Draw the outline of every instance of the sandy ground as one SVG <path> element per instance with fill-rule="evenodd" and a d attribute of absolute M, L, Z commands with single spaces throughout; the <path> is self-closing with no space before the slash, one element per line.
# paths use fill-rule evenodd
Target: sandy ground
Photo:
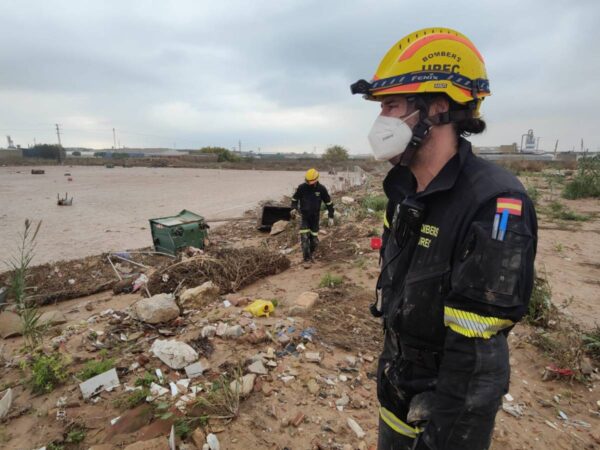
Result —
<path fill-rule="evenodd" d="M 45 175 L 31 175 L 29 167 L 0 167 L 0 249 L 11 249 L 15 247 L 15 241 L 26 218 L 43 221 L 34 262 L 40 264 L 51 261 L 77 258 L 104 252 L 138 248 L 152 245 L 148 219 L 175 215 L 185 208 L 211 219 L 240 216 L 245 211 L 254 207 L 262 200 L 279 199 L 285 195 L 291 196 L 295 187 L 303 180 L 303 172 L 275 171 L 249 171 L 175 168 L 123 168 L 47 166 L 36 168 L 45 170 Z M 322 174 L 322 181 L 332 192 L 341 187 L 340 177 Z M 60 207 L 56 205 L 56 194 L 74 196 L 73 207 Z M 70 173 L 73 181 L 69 182 L 66 173 Z"/>

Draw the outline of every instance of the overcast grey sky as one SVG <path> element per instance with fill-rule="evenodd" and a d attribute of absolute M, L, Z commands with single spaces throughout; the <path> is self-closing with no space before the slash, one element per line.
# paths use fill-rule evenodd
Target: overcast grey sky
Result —
<path fill-rule="evenodd" d="M 600 122 L 598 118 L 600 58 L 600 0 L 458 1 L 449 2 L 285 0 L 271 1 L 164 1 L 96 0 L 46 1 L 4 0 L 0 5 L 0 69 L 0 134 L 10 134 L 22 147 L 37 142 L 55 143 L 54 122 L 63 126 L 63 146 L 111 147 L 113 126 L 122 145 L 193 148 L 209 145 L 234 147 L 240 139 L 245 150 L 320 152 L 331 144 L 343 144 L 353 153 L 369 152 L 366 136 L 378 111 L 378 105 L 350 95 L 349 84 L 360 78 L 371 78 L 381 58 L 394 43 L 408 33 L 424 27 L 439 26 L 451 27 L 467 35 L 484 55 L 493 94 L 481 107 L 489 130 L 472 140 L 480 146 L 519 142 L 522 134 L 532 127 L 544 148 L 553 148 L 557 138 L 560 150 L 578 149 L 582 138 L 586 147 L 596 151 L 600 146 Z"/>

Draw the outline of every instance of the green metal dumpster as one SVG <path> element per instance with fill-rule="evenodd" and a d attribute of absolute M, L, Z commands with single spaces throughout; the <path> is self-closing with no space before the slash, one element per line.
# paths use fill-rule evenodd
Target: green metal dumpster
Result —
<path fill-rule="evenodd" d="M 177 216 L 149 219 L 153 243 L 156 251 L 176 255 L 179 250 L 190 246 L 202 249 L 205 247 L 205 240 L 208 235 L 208 226 L 203 217 L 187 210 L 182 210 Z"/>

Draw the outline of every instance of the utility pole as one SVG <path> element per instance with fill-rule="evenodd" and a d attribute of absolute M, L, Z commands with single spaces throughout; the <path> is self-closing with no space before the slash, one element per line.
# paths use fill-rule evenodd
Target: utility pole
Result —
<path fill-rule="evenodd" d="M 242 145 L 241 140 L 239 140 L 238 145 L 239 153 L 241 153 L 242 149 Z"/>
<path fill-rule="evenodd" d="M 57 160 L 60 165 L 62 162 L 62 157 L 61 153 L 62 149 L 62 145 L 61 141 L 59 124 L 55 124 L 56 128 L 57 135 L 59 148 L 58 149 Z"/>
<path fill-rule="evenodd" d="M 113 126 L 112 132 L 113 130 L 113 149 L 117 150 L 117 146 L 116 135 L 115 129 Z"/>
<path fill-rule="evenodd" d="M 60 131 L 59 124 L 55 124 L 56 130 L 58 141 L 59 146 L 62 146 L 60 134 Z"/>

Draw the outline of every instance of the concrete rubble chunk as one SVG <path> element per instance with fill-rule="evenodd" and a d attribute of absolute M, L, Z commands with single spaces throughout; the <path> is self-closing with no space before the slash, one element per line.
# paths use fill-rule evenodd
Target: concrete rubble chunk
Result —
<path fill-rule="evenodd" d="M 9 388 L 4 395 L 0 401 L 0 419 L 6 417 L 9 411 L 12 404 L 12 390 L 13 389 Z"/>
<path fill-rule="evenodd" d="M 190 378 L 195 378 L 200 376 L 210 367 L 207 361 L 203 359 L 185 367 L 186 375 Z"/>
<path fill-rule="evenodd" d="M 352 418 L 348 416 L 347 420 L 347 424 L 351 430 L 355 433 L 358 438 L 360 439 L 364 438 L 366 434 L 359 424 Z"/>
<path fill-rule="evenodd" d="M 355 202 L 354 198 L 348 196 L 344 196 L 341 198 L 341 202 L 345 205 L 350 205 L 354 203 Z"/>
<path fill-rule="evenodd" d="M 271 230 L 270 235 L 276 235 L 281 233 L 287 229 L 289 222 L 284 220 L 279 220 L 273 224 Z"/>
<path fill-rule="evenodd" d="M 5 311 L 0 314 L 0 336 L 5 339 L 8 338 L 18 336 L 22 334 L 22 322 L 20 316 L 13 312 Z"/>
<path fill-rule="evenodd" d="M 153 354 L 168 366 L 173 369 L 182 369 L 185 367 L 198 360 L 198 354 L 192 347 L 185 343 L 175 340 L 162 340 L 158 339 L 154 341 L 150 350 Z"/>
<path fill-rule="evenodd" d="M 180 296 L 181 304 L 187 307 L 201 307 L 213 302 L 219 298 L 219 287 L 215 285 L 212 281 L 207 281 L 201 285 L 184 291 Z"/>
<path fill-rule="evenodd" d="M 248 395 L 252 392 L 255 380 L 257 375 L 253 373 L 242 376 L 241 380 L 235 380 L 230 383 L 230 389 L 234 392 L 238 392 L 240 396 L 244 397 Z"/>
<path fill-rule="evenodd" d="M 88 399 L 106 390 L 110 390 L 121 385 L 115 368 L 86 380 L 79 385 L 84 399 Z"/>
<path fill-rule="evenodd" d="M 160 397 L 168 393 L 169 393 L 169 389 L 168 389 L 153 382 L 152 382 L 150 386 L 150 392 L 152 397 Z"/>
<path fill-rule="evenodd" d="M 249 366 L 248 365 L 248 370 L 252 373 L 260 375 L 265 375 L 269 372 L 268 371 L 263 364 L 262 361 L 258 360 L 260 361 L 256 361 Z"/>
<path fill-rule="evenodd" d="M 222 322 L 219 322 L 216 328 L 216 335 L 220 337 L 223 337 L 225 334 L 228 328 L 228 326 L 226 323 Z"/>
<path fill-rule="evenodd" d="M 168 322 L 180 316 L 179 308 L 171 294 L 158 294 L 148 298 L 141 299 L 133 305 L 133 310 L 137 318 L 145 323 L 156 324 L 164 322 Z"/>
<path fill-rule="evenodd" d="M 290 309 L 290 314 L 302 314 L 307 312 L 312 309 L 319 298 L 319 293 L 307 291 L 300 294 L 295 300 L 293 305 Z"/>
<path fill-rule="evenodd" d="M 213 326 L 207 325 L 202 328 L 201 333 L 201 337 L 206 338 L 211 338 L 215 336 L 217 332 L 217 328 Z"/>
<path fill-rule="evenodd" d="M 304 355 L 305 360 L 309 362 L 319 363 L 321 360 L 321 354 L 318 352 L 305 352 Z"/>
<path fill-rule="evenodd" d="M 236 338 L 242 336 L 244 333 L 243 328 L 239 324 L 227 328 L 224 333 L 223 337 L 232 338 Z"/>
<path fill-rule="evenodd" d="M 52 311 L 47 311 L 41 314 L 38 320 L 38 324 L 41 326 L 49 326 L 65 324 L 67 320 L 63 312 L 57 310 Z"/>

